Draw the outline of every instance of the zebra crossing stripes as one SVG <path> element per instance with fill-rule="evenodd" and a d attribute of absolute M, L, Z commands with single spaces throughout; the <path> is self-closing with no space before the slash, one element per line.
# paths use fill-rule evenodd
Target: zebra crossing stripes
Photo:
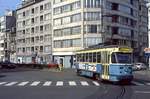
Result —
<path fill-rule="evenodd" d="M 93 84 L 95 84 L 95 86 L 100 86 L 100 84 L 98 82 L 94 81 L 93 80 Z"/>
<path fill-rule="evenodd" d="M 75 81 L 69 81 L 69 85 L 72 86 L 76 86 L 77 85 Z"/>
<path fill-rule="evenodd" d="M 12 82 L 5 84 L 5 86 L 11 86 L 16 84 L 18 82 Z"/>
<path fill-rule="evenodd" d="M 19 86 L 24 86 L 29 83 L 27 80 L 26 82 L 22 82 L 17 85 Z"/>
<path fill-rule="evenodd" d="M 8 82 L 0 82 L 0 85 L 6 84 Z"/>
<path fill-rule="evenodd" d="M 81 81 L 81 85 L 84 86 L 89 86 L 89 83 L 88 85 L 87 81 Z"/>
<path fill-rule="evenodd" d="M 51 81 L 47 81 L 42 85 L 45 86 L 50 86 L 52 82 Z"/>
<path fill-rule="evenodd" d="M 57 81 L 56 86 L 63 86 L 63 81 Z"/>
<path fill-rule="evenodd" d="M 101 84 L 97 81 L 23 81 L 21 82 L 13 81 L 11 82 L 0 82 L 0 86 L 45 86 L 49 87 L 54 86 L 52 87 L 57 86 L 76 86 L 74 87 L 82 86 L 86 86 L 84 87 L 89 86 L 94 86 L 99 87 L 100 85 Z M 133 86 L 134 85 L 141 86 L 150 86 L 150 82 L 144 82 L 144 83 L 136 81 L 132 81 Z"/>
<path fill-rule="evenodd" d="M 36 86 L 41 83 L 39 82 L 41 81 L 35 81 L 31 84 L 29 85 L 32 86 Z"/>

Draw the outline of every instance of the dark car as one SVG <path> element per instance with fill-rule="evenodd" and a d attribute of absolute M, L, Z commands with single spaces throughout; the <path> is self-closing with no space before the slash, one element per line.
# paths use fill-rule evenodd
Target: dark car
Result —
<path fill-rule="evenodd" d="M 12 69 L 16 68 L 16 64 L 9 61 L 5 61 L 0 63 L 1 67 L 1 68 Z"/>

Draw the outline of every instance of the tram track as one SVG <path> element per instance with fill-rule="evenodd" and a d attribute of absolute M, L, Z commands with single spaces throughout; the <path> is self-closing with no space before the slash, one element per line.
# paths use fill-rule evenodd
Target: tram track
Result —
<path fill-rule="evenodd" d="M 121 91 L 120 94 L 114 99 L 123 99 L 124 96 L 126 92 L 126 90 L 124 86 L 120 86 Z"/>

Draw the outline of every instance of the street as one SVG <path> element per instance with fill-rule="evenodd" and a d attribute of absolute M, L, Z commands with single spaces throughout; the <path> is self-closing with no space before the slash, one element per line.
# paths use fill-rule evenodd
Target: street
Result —
<path fill-rule="evenodd" d="M 44 70 L 37 69 L 15 68 L 17 69 L 7 70 L 1 70 L 0 73 L 0 99 L 149 99 L 150 95 L 150 75 L 149 71 L 143 71 L 135 72 L 134 75 L 134 79 L 130 85 L 115 85 L 109 82 L 105 82 L 95 81 L 90 78 L 85 77 L 77 76 L 74 69 L 66 69 L 61 72 L 54 70 L 42 69 Z"/>

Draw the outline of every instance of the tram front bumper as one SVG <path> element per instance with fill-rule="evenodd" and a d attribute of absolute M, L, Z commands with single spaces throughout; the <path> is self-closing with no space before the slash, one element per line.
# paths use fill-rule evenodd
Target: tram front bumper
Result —
<path fill-rule="evenodd" d="M 121 76 L 122 75 L 116 76 L 118 75 L 110 77 L 110 80 L 113 81 L 131 81 L 133 79 L 133 75 Z"/>

